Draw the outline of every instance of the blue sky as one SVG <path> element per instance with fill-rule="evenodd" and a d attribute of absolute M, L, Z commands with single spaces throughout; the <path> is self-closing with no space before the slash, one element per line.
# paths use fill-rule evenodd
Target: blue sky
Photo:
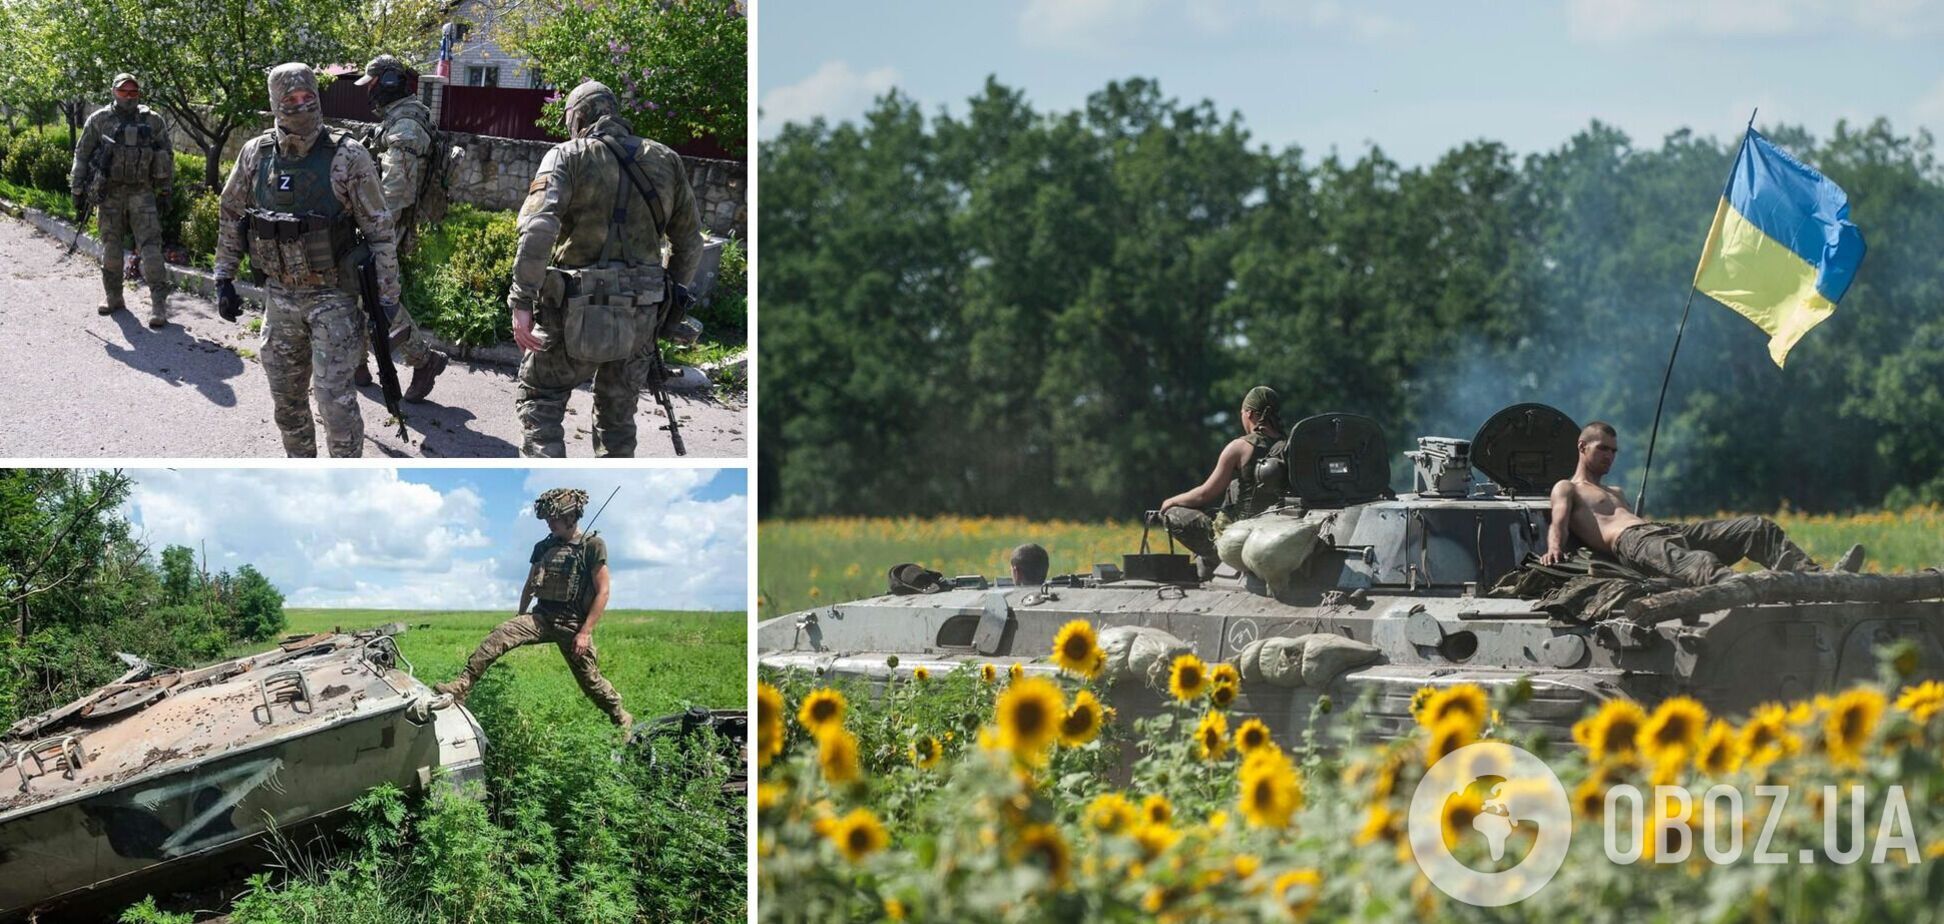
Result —
<path fill-rule="evenodd" d="M 135 486 L 125 512 L 154 550 L 173 543 L 207 549 L 211 571 L 253 564 L 279 586 L 292 606 L 513 610 L 527 571 L 529 553 L 546 529 L 532 514 L 532 497 L 554 486 L 588 489 L 595 507 L 617 486 L 621 489 L 594 527 L 608 540 L 614 607 L 745 611 L 747 604 L 747 484 L 743 469 L 592 470 L 495 468 L 188 469 L 132 470 Z"/>
<path fill-rule="evenodd" d="M 953 4 L 822 0 L 766 3 L 758 10 L 760 134 L 770 138 L 781 122 L 856 118 L 875 96 L 894 85 L 932 111 L 944 104 L 959 112 L 989 74 L 1018 89 L 1041 111 L 1072 109 L 1111 78 L 1154 76 L 1168 95 L 1239 111 L 1257 141 L 1280 149 L 1295 143 L 1317 158 L 1333 149 L 1354 158 L 1374 142 L 1404 164 L 1423 164 L 1468 139 L 1495 139 L 1522 153 L 1555 148 L 1594 118 L 1619 126 L 1645 147 L 1682 126 L 1725 139 L 1736 134 L 1754 106 L 1762 109 L 1757 124 L 1793 123 L 1826 137 L 1838 119 L 1890 118 L 1897 131 L 1944 133 L 1944 0 L 1552 0 L 1512 3 L 1315 0 L 1019 0 Z"/>

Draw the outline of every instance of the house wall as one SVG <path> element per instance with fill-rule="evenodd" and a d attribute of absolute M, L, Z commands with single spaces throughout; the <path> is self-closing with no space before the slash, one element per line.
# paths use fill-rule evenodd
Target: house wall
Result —
<path fill-rule="evenodd" d="M 449 81 L 454 84 L 468 84 L 468 67 L 496 67 L 500 69 L 498 85 L 504 87 L 533 88 L 532 72 L 527 59 L 501 48 L 490 38 L 499 28 L 502 16 L 511 15 L 498 4 L 481 0 L 464 0 L 453 7 L 447 18 L 471 24 L 472 29 L 465 39 L 455 44 Z M 438 44 L 435 39 L 427 56 L 428 61 L 436 61 Z"/>

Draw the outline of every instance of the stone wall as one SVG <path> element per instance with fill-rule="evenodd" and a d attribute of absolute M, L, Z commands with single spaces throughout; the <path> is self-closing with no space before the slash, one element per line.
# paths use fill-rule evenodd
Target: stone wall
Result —
<path fill-rule="evenodd" d="M 513 210 L 519 207 L 549 143 L 450 132 L 451 141 L 466 152 L 451 175 L 450 200 L 490 209 Z M 748 240 L 747 167 L 745 162 L 683 157 L 705 230 L 713 236 Z M 267 117 L 234 132 L 225 148 L 224 160 L 235 158 L 240 146 L 268 126 Z M 192 138 L 171 120 L 172 141 L 178 151 L 200 152 Z M 370 123 L 332 119 L 333 124 L 361 135 Z"/>

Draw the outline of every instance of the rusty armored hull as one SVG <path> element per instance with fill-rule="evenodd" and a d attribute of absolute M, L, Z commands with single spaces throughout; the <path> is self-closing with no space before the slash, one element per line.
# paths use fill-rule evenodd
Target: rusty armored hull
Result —
<path fill-rule="evenodd" d="M 270 857 L 255 846 L 272 831 L 298 831 L 330 823 L 372 787 L 385 783 L 418 792 L 440 780 L 459 782 L 483 778 L 484 737 L 473 717 L 413 677 L 388 628 L 356 633 L 333 633 L 292 640 L 270 651 L 192 670 L 156 671 L 140 664 L 117 682 L 65 706 L 14 724 L 0 744 L 0 920 L 17 920 L 42 909 L 73 909 L 180 883 L 211 870 L 262 865 Z"/>
<path fill-rule="evenodd" d="M 1319 698 L 1327 696 L 1338 714 L 1357 713 L 1375 735 L 1402 735 L 1412 726 L 1410 701 L 1419 688 L 1471 682 L 1488 688 L 1527 683 L 1532 698 L 1508 720 L 1565 736 L 1573 722 L 1601 702 L 1622 696 L 1650 704 L 1683 693 L 1726 715 L 1875 677 L 1880 647 L 1907 641 L 1930 677 L 1944 670 L 1944 576 L 1776 575 L 1782 594 L 1761 581 L 1698 596 L 1685 592 L 1645 597 L 1614 613 L 1563 612 L 1540 599 L 1494 594 L 1493 587 L 1544 553 L 1550 517 L 1547 489 L 1572 473 L 1577 425 L 1549 407 L 1521 404 L 1492 417 L 1473 440 L 1419 439 L 1414 492 L 1392 492 L 1384 437 L 1369 418 L 1320 414 L 1292 428 L 1286 473 L 1259 471 L 1258 478 L 1287 478 L 1287 502 L 1257 520 L 1306 529 L 1315 546 L 1297 569 L 1268 579 L 1230 563 L 1205 583 L 1184 562 L 1146 553 L 1028 588 L 975 576 L 944 579 L 936 592 L 887 595 L 824 606 L 767 620 L 757 630 L 760 665 L 882 683 L 922 666 L 935 674 L 972 663 L 1019 664 L 1029 673 L 1056 673 L 1048 657 L 1057 631 L 1070 620 L 1087 619 L 1105 636 L 1132 627 L 1210 660 L 1238 663 L 1246 679 L 1232 713 L 1263 718 L 1280 741 L 1299 741 Z M 1110 695 L 1123 713 L 1141 714 L 1161 707 L 1158 677 L 1117 677 Z M 1269 656 L 1304 658 L 1318 638 L 1330 664 L 1265 670 Z M 1845 600 L 1831 590 L 1868 592 L 1868 600 Z M 1668 597 L 1682 597 L 1677 608 L 1654 607 Z M 1474 463 L 1491 481 L 1473 479 Z"/>

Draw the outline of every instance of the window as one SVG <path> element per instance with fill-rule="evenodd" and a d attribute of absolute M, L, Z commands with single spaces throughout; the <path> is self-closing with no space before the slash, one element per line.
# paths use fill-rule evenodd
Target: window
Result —
<path fill-rule="evenodd" d="M 549 90 L 555 89 L 551 84 L 547 82 L 541 69 L 536 65 L 530 65 L 528 71 L 530 89 Z"/>
<path fill-rule="evenodd" d="M 496 66 L 468 66 L 466 83 L 470 86 L 498 86 L 500 68 Z"/>

